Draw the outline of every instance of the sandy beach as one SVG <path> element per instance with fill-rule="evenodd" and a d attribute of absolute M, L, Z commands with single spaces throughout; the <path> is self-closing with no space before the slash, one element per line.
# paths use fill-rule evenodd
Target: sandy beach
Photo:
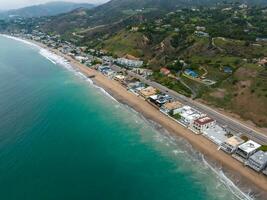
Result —
<path fill-rule="evenodd" d="M 245 166 L 227 154 L 222 151 L 218 150 L 216 145 L 204 137 L 200 135 L 195 135 L 189 130 L 180 125 L 156 109 L 154 107 L 144 100 L 127 91 L 124 87 L 117 82 L 106 77 L 99 72 L 93 69 L 87 67 L 81 64 L 70 57 L 61 53 L 57 50 L 51 49 L 42 44 L 38 43 L 34 41 L 30 41 L 66 59 L 71 63 L 71 65 L 87 76 L 95 75 L 96 76 L 92 79 L 95 84 L 103 88 L 108 92 L 115 98 L 120 102 L 128 105 L 140 113 L 145 117 L 159 124 L 171 133 L 184 138 L 196 149 L 200 152 L 210 160 L 214 161 L 223 167 L 227 171 L 233 172 L 236 176 L 241 177 L 242 182 L 248 183 L 250 185 L 254 186 L 259 190 L 256 192 L 260 192 L 260 198 L 263 199 L 267 196 L 267 176 L 260 174 Z"/>

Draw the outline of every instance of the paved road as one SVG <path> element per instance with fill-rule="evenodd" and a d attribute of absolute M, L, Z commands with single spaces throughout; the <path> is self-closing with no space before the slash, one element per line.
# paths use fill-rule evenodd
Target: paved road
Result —
<path fill-rule="evenodd" d="M 205 105 L 195 101 L 190 98 L 184 96 L 160 84 L 147 79 L 135 73 L 128 70 L 127 71 L 128 75 L 140 80 L 142 82 L 146 84 L 156 88 L 160 91 L 169 95 L 182 103 L 190 106 L 206 114 L 217 121 L 218 123 L 229 130 L 234 132 L 237 134 L 243 134 L 247 136 L 257 142 L 261 144 L 267 144 L 267 136 L 260 132 L 256 131 L 242 123 L 234 119 L 224 115 L 209 107 Z M 123 70 L 121 68 L 111 67 L 116 71 L 121 71 Z"/>

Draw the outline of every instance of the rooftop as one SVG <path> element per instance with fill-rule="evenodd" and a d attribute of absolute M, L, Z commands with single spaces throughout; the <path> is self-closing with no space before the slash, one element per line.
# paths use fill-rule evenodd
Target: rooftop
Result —
<path fill-rule="evenodd" d="M 202 117 L 196 120 L 195 122 L 201 125 L 204 125 L 215 121 L 215 120 L 207 116 L 203 116 L 205 117 Z"/>
<path fill-rule="evenodd" d="M 175 101 L 173 102 L 172 102 L 164 104 L 163 108 L 164 106 L 164 109 L 173 110 L 179 108 L 183 106 L 179 101 Z"/>
<path fill-rule="evenodd" d="M 192 121 L 190 120 L 195 120 L 203 116 L 203 114 L 193 108 L 189 106 L 182 106 L 184 107 L 180 108 L 180 112 L 179 110 L 180 115 L 186 119 Z"/>
<path fill-rule="evenodd" d="M 252 152 L 260 147 L 261 145 L 251 140 L 248 141 L 243 144 L 239 146 L 239 150 L 240 149 L 248 153 Z"/>
<path fill-rule="evenodd" d="M 150 86 L 146 88 L 141 90 L 140 93 L 145 96 L 148 97 L 156 94 L 157 92 L 158 91 L 154 88 Z"/>
<path fill-rule="evenodd" d="M 226 137 L 227 131 L 226 133 L 225 129 L 218 125 L 216 125 L 214 126 L 209 128 L 204 131 L 203 134 L 211 140 L 217 144 L 220 145 L 228 139 L 227 135 Z"/>
<path fill-rule="evenodd" d="M 259 151 L 257 152 L 251 156 L 250 156 L 249 160 L 252 160 L 256 162 L 261 164 L 265 164 L 267 161 L 267 152 Z"/>
<path fill-rule="evenodd" d="M 230 144 L 231 146 L 236 147 L 242 144 L 243 142 L 244 144 L 244 140 L 240 138 L 237 136 L 232 136 L 232 137 L 226 140 L 226 143 Z"/>

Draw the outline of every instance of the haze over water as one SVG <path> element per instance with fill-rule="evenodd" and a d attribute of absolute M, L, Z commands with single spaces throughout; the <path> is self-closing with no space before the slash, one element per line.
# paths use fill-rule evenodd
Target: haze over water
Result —
<path fill-rule="evenodd" d="M 61 200 L 83 200 L 87 199 L 102 200 L 135 199 L 170 200 L 176 199 L 183 200 L 234 200 L 238 199 L 203 162 L 200 154 L 193 150 L 184 140 L 172 137 L 163 131 L 162 133 L 155 130 L 153 126 L 133 111 L 113 100 L 88 82 L 62 66 L 53 63 L 41 55 L 37 48 L 0 36 L 0 200 Z"/>

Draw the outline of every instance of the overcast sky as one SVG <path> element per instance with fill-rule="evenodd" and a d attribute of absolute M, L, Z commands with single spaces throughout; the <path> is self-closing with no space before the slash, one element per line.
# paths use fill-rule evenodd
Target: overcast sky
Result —
<path fill-rule="evenodd" d="M 4 10 L 18 8 L 27 6 L 32 5 L 54 1 L 66 1 L 75 2 L 98 3 L 98 4 L 101 3 L 108 1 L 109 0 L 0 0 L 0 10 Z"/>

